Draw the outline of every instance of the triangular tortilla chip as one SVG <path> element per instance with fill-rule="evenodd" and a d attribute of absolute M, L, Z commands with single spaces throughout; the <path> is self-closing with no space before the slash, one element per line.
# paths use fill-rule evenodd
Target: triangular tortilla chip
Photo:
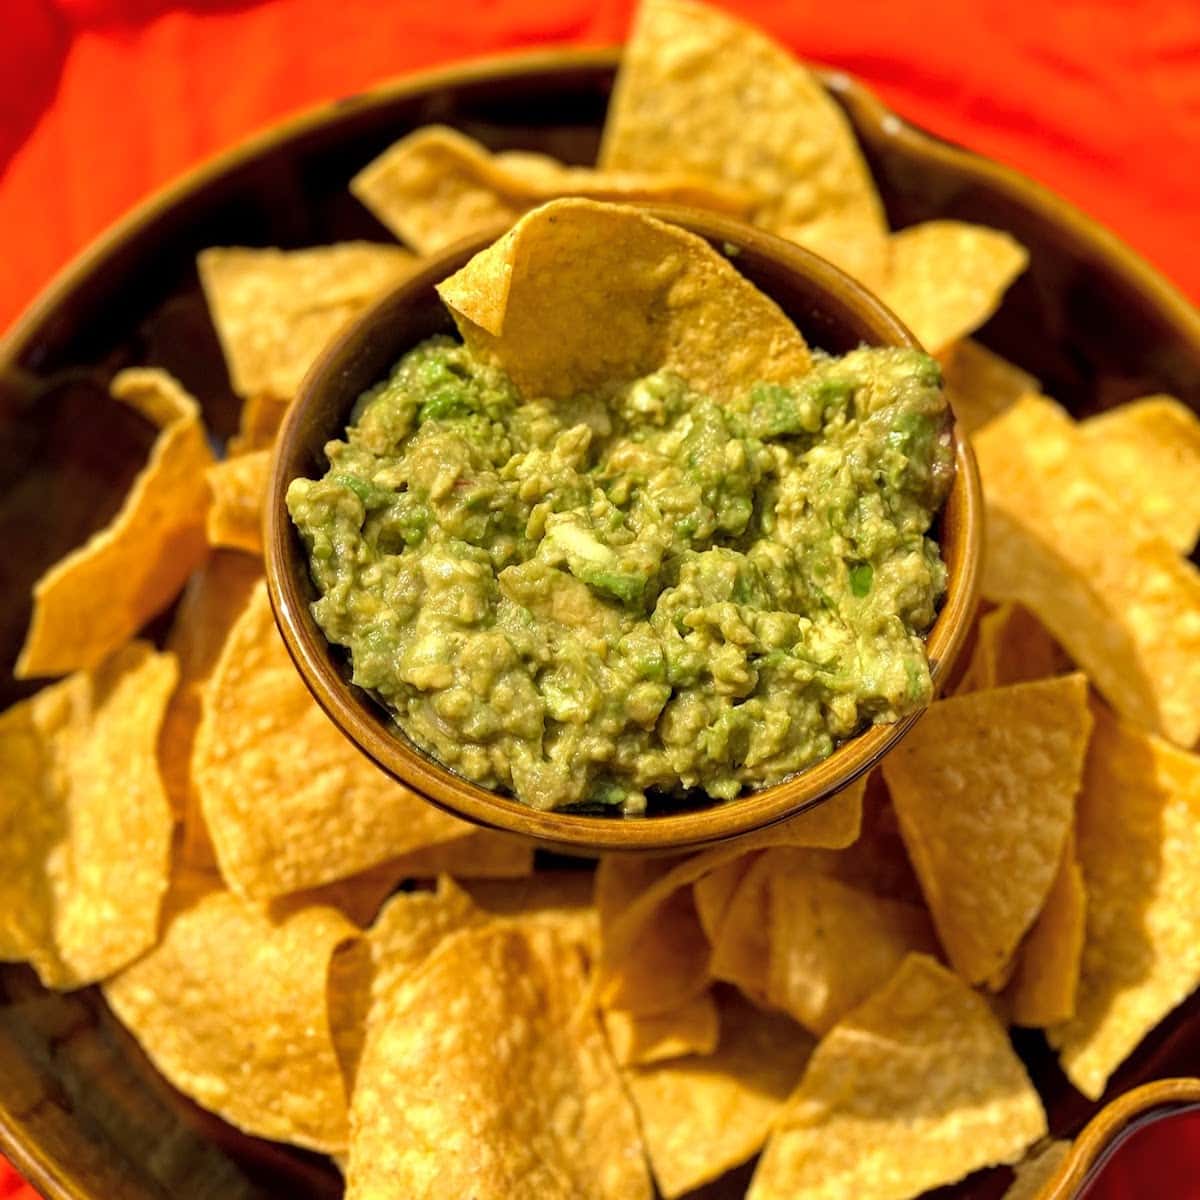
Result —
<path fill-rule="evenodd" d="M 174 657 L 157 653 L 146 642 L 127 645 L 94 672 L 75 674 L 5 711 L 0 722 L 0 960 L 29 960 L 46 986 L 63 989 L 82 986 L 109 975 L 152 946 L 156 936 L 161 898 L 167 889 L 172 817 L 157 762 L 157 741 L 167 703 L 178 677 Z"/>
<path fill-rule="evenodd" d="M 1004 996 L 1012 1023 L 1032 1027 L 1043 1027 L 1068 1020 L 1074 1015 L 1085 933 L 1087 900 L 1082 871 L 1077 861 L 1075 839 L 1072 834 L 1066 841 L 1058 871 L 1041 912 L 1022 944 L 1016 960 L 1016 970 Z"/>
<path fill-rule="evenodd" d="M 889 275 L 879 297 L 900 317 L 930 354 L 937 353 L 982 325 L 997 310 L 1007 288 L 1029 263 L 1026 250 L 1005 232 L 957 221 L 939 220 L 916 225 L 897 232 L 891 237 Z"/>
<path fill-rule="evenodd" d="M 1073 817 L 1091 723 L 1085 677 L 1078 675 L 978 692 L 936 702 L 882 765 L 903 836 L 942 942 L 952 964 L 971 984 L 989 980 L 1004 970 L 1040 910 L 1056 874 Z"/>
<path fill-rule="evenodd" d="M 868 284 L 878 285 L 885 272 L 887 227 L 881 202 L 846 115 L 811 72 L 762 32 L 722 11 L 688 0 L 643 0 L 625 47 L 603 135 L 599 164 L 605 169 L 652 171 L 692 171 L 754 191 L 759 199 L 751 217 L 756 224 L 808 247 Z"/>
<path fill-rule="evenodd" d="M 647 1016 L 638 1016 L 619 1009 L 610 1009 L 603 1012 L 604 1025 L 614 1057 L 618 1063 L 625 1066 L 653 1063 L 689 1055 L 709 1055 L 715 1050 L 719 1035 L 719 1022 L 716 1004 L 710 993 L 703 992 L 674 1011 Z"/>
<path fill-rule="evenodd" d="M 262 575 L 262 562 L 242 554 L 220 551 L 211 555 L 202 569 L 191 578 L 178 605 L 165 648 L 176 656 L 179 666 L 179 682 L 167 709 L 159 741 L 159 761 L 168 796 L 182 826 L 176 864 L 202 869 L 215 868 L 216 860 L 208 835 L 192 773 L 192 752 L 202 712 L 202 689 L 215 667 L 229 632 Z"/>
<path fill-rule="evenodd" d="M 378 993 L 372 1005 L 352 1103 L 352 1137 L 346 1193 L 348 1200 L 379 1200 L 400 1195 L 410 1200 L 471 1196 L 474 1200 L 507 1200 L 518 1195 L 554 1200 L 650 1200 L 651 1189 L 635 1115 L 594 1015 L 584 1006 L 586 984 L 577 950 L 545 930 L 528 935 L 510 926 L 463 930 L 447 938 L 412 977 Z"/>
<path fill-rule="evenodd" d="M 977 623 L 975 645 L 969 662 L 956 688 L 956 692 L 975 691 L 1052 677 L 1070 671 L 1070 660 L 1033 614 L 1019 604 L 1006 603 L 982 616 Z"/>
<path fill-rule="evenodd" d="M 172 913 L 159 946 L 105 985 L 105 996 L 114 1011 L 170 1083 L 244 1132 L 328 1152 L 345 1148 L 348 1139 L 347 1102 L 329 1006 L 329 973 L 335 949 L 358 938 L 358 930 L 332 909 L 307 907 L 277 924 L 259 909 L 222 890 L 212 890 Z"/>
<path fill-rule="evenodd" d="M 983 1166 L 1014 1161 L 1047 1130 L 1042 1105 L 1008 1039 L 983 998 L 930 958 L 913 954 L 882 989 L 846 1017 L 817 1046 L 801 1084 L 779 1117 L 748 1192 L 748 1200 L 842 1200 L 846 1197 L 908 1198 L 957 1180 Z"/>
<path fill-rule="evenodd" d="M 1111 1074 L 1156 1024 L 1200 984 L 1200 756 L 1182 752 L 1095 705 L 1095 726 L 1077 818 L 1078 851 L 1087 894 L 1087 923 L 1075 1018 L 1047 1031 L 1069 1079 L 1090 1099 L 1099 1099 Z"/>
<path fill-rule="evenodd" d="M 504 236 L 437 287 L 471 351 L 502 366 L 525 397 L 560 399 L 630 381 L 660 368 L 672 371 L 701 393 L 719 401 L 756 382 L 785 382 L 801 377 L 810 366 L 809 352 L 798 330 L 776 304 L 741 276 L 734 266 L 701 238 L 631 207 L 571 199 L 551 202 L 527 214 Z"/>
<path fill-rule="evenodd" d="M 55 565 L 34 585 L 34 616 L 14 673 L 19 678 L 56 675 L 96 667 L 173 599 L 206 552 L 203 532 L 209 492 L 204 473 L 212 461 L 197 402 L 162 370 L 137 368 L 120 372 L 110 385 L 113 397 L 137 410 L 160 429 L 150 457 L 111 523 Z"/>
<path fill-rule="evenodd" d="M 447 126 L 431 125 L 420 128 L 392 145 L 351 180 L 350 190 L 385 226 L 421 254 L 432 254 L 460 239 L 516 221 L 524 212 L 551 199 L 573 196 L 612 201 L 681 204 L 742 217 L 750 207 L 754 196 L 744 190 L 693 174 L 606 172 L 583 167 L 567 167 L 549 156 L 522 152 L 491 153 L 479 142 Z"/>
<path fill-rule="evenodd" d="M 262 530 L 262 510 L 270 471 L 271 455 L 269 450 L 264 449 L 222 460 L 210 466 L 206 472 L 213 499 L 206 519 L 206 536 L 210 545 L 243 551 L 261 556 L 263 551 Z"/>
<path fill-rule="evenodd" d="M 416 259 L 401 247 L 365 242 L 347 242 L 296 250 L 215 247 L 202 252 L 197 259 L 197 269 L 226 361 L 233 390 L 247 399 L 264 394 L 290 401 L 313 362 L 343 327 L 412 269 Z"/>
<path fill-rule="evenodd" d="M 549 928 L 563 940 L 577 945 L 592 962 L 599 956 L 599 917 L 593 902 L 593 872 L 579 870 L 539 871 L 525 879 L 501 880 L 466 880 L 464 886 L 478 905 L 498 921 L 511 921 L 523 929 Z"/>
<path fill-rule="evenodd" d="M 815 1044 L 813 1038 L 785 1016 L 760 1011 L 730 989 L 719 990 L 720 1041 L 714 1053 L 703 1057 L 688 1057 L 627 1071 L 624 1079 L 637 1108 L 647 1151 L 661 1195 L 670 1200 L 711 1180 L 754 1155 L 764 1144 L 772 1123 L 798 1081 Z"/>
<path fill-rule="evenodd" d="M 928 914 L 923 907 L 877 896 L 805 867 L 803 851 L 769 850 L 764 855 L 769 881 L 767 1003 L 788 1013 L 818 1036 L 827 1032 L 843 1015 L 884 984 L 909 952 L 936 953 L 936 942 Z"/>
<path fill-rule="evenodd" d="M 946 396 L 961 431 L 972 434 L 1013 405 L 1024 394 L 1042 392 L 1039 381 L 1023 369 L 970 338 L 965 338 L 950 345 L 939 355 L 943 368 L 943 377 Z"/>
<path fill-rule="evenodd" d="M 745 855 L 768 846 L 839 847 L 853 842 L 861 825 L 863 797 L 867 781 L 864 777 L 813 809 L 768 828 L 683 859 L 658 859 L 613 855 L 602 859 L 597 872 L 597 898 L 602 930 L 602 956 L 597 975 L 598 995 L 604 1005 L 646 1016 L 678 1009 L 706 988 L 709 981 L 709 946 L 694 905 L 691 885 L 705 875 Z"/>
<path fill-rule="evenodd" d="M 1200 533 L 1200 417 L 1173 397 L 1158 395 L 1133 401 L 1079 423 L 1079 432 L 1087 449 L 1089 467 L 1126 509 L 1132 509 L 1148 533 L 1156 534 L 1183 555 L 1190 554 Z"/>
<path fill-rule="evenodd" d="M 1033 611 L 1118 712 L 1189 748 L 1200 736 L 1200 573 L 1160 537 L 1147 537 L 1135 515 L 1090 470 L 1087 444 L 1068 415 L 1045 398 L 1026 397 L 976 436 L 975 443 L 987 507 L 988 544 L 984 562 L 983 591 L 993 601 L 1015 600 Z"/>
<path fill-rule="evenodd" d="M 193 752 L 194 776 L 223 877 L 237 893 L 262 899 L 323 884 L 406 853 L 468 835 L 474 828 L 445 814 L 380 771 L 350 743 L 317 706 L 294 667 L 274 623 L 265 586 L 259 584 L 236 623 L 204 692 L 203 713 Z"/>

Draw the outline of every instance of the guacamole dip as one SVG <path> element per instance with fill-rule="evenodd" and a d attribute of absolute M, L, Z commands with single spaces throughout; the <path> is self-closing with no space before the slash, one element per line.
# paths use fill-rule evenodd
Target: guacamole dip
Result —
<path fill-rule="evenodd" d="M 697 788 L 718 801 L 773 783 L 826 757 L 838 743 L 871 722 L 892 722 L 930 701 L 931 683 L 922 635 L 932 622 L 945 585 L 945 568 L 928 530 L 952 480 L 953 460 L 938 364 L 917 350 L 861 348 L 839 359 L 817 355 L 810 372 L 790 386 L 757 385 L 720 407 L 664 371 L 602 394 L 549 404 L 523 402 L 506 376 L 441 336 L 417 346 L 357 402 L 345 440 L 329 443 L 325 478 L 291 482 L 287 505 L 307 547 L 319 596 L 312 609 L 328 639 L 349 649 L 355 682 L 383 700 L 412 741 L 458 773 L 540 808 L 641 813 L 651 801 Z"/>

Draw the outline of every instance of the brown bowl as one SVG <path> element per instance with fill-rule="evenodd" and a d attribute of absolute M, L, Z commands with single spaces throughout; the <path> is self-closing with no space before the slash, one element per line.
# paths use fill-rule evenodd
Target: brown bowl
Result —
<path fill-rule="evenodd" d="M 341 334 L 310 371 L 279 432 L 263 516 L 267 580 L 276 619 L 290 653 L 315 698 L 336 725 L 385 771 L 453 815 L 576 852 L 679 851 L 738 837 L 797 814 L 822 802 L 875 765 L 910 729 L 919 712 L 893 724 L 873 726 L 844 742 L 826 759 L 780 783 L 729 801 L 670 815 L 625 818 L 540 811 L 463 778 L 417 748 L 373 696 L 353 684 L 348 654 L 328 642 L 310 612 L 318 595 L 310 577 L 307 551 L 288 517 L 285 495 L 292 479 L 320 477 L 328 468 L 324 445 L 343 434 L 356 399 L 420 340 L 455 328 L 434 287 L 505 231 L 498 229 L 448 248 L 395 288 Z M 714 246 L 739 248 L 729 260 L 740 273 L 779 304 L 813 346 L 841 355 L 860 345 L 917 347 L 917 342 L 892 313 L 863 288 L 827 262 L 793 244 L 728 218 L 676 207 L 646 205 L 646 210 L 704 237 Z M 927 641 L 935 691 L 945 680 L 965 642 L 977 600 L 982 518 L 979 480 L 973 453 L 954 425 L 957 474 L 939 522 L 939 538 L 948 570 L 948 590 Z"/>
<path fill-rule="evenodd" d="M 346 190 L 350 176 L 397 138 L 423 124 L 445 121 L 497 149 L 539 150 L 575 164 L 593 163 L 617 61 L 617 50 L 554 50 L 462 64 L 397 80 L 305 113 L 224 153 L 139 206 L 70 264 L 0 341 L 0 527 L 7 553 L 0 562 L 0 705 L 10 704 L 36 687 L 9 674 L 29 621 L 31 584 L 43 570 L 114 516 L 153 439 L 153 430 L 107 397 L 106 384 L 119 367 L 146 362 L 171 369 L 202 401 L 206 423 L 219 441 L 236 429 L 238 411 L 194 268 L 195 253 L 210 245 L 304 246 L 349 238 L 390 239 Z M 1032 263 L 977 338 L 1039 377 L 1047 391 L 1079 418 L 1140 395 L 1167 390 L 1200 411 L 1200 313 L 1160 274 L 1090 218 L 1025 177 L 913 128 L 844 74 L 823 74 L 856 131 L 894 228 L 943 217 L 1006 228 L 1030 250 Z M 48 1200 L 338 1200 L 342 1180 L 329 1160 L 241 1134 L 200 1109 L 165 1082 L 109 1011 L 97 988 L 61 996 L 45 991 L 25 965 L 0 964 L 0 1147 Z M 1040 1032 L 1015 1030 L 1014 1043 L 1044 1101 L 1053 1138 L 1075 1138 L 1101 1110 L 1138 1086 L 1170 1076 L 1200 1076 L 1200 993 L 1168 1015 L 1113 1077 L 1101 1102 L 1090 1101 L 1070 1087 Z M 938 1200 L 1000 1200 L 1013 1174 L 997 1166 L 937 1192 Z M 748 1164 L 699 1189 L 689 1200 L 739 1200 L 754 1168 Z M 1077 1178 L 1053 1200 L 1079 1196 Z"/>

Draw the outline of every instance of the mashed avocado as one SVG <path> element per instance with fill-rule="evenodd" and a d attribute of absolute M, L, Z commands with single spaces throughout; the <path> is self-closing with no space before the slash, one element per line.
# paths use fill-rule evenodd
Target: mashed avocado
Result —
<path fill-rule="evenodd" d="M 667 797 L 695 787 L 722 801 L 810 766 L 867 723 L 893 721 L 929 702 L 931 686 L 923 640 L 945 586 L 945 569 L 928 529 L 949 488 L 953 463 L 938 365 L 921 352 L 862 348 L 841 358 L 817 356 L 812 370 L 792 386 L 759 385 L 721 407 L 664 373 L 650 375 L 609 394 L 553 404 L 524 403 L 507 378 L 446 337 L 419 345 L 357 403 L 345 440 L 329 443 L 326 477 L 290 484 L 288 509 L 308 548 L 319 599 L 313 613 L 329 639 L 350 651 L 354 681 L 382 699 L 413 742 L 462 775 L 538 807 L 642 813 L 648 790 Z"/>

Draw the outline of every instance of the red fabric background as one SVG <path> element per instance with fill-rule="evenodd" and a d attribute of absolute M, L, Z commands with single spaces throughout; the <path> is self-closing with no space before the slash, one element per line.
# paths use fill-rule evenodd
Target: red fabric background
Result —
<path fill-rule="evenodd" d="M 4 31 L 0 41 L 0 330 L 6 327 L 59 267 L 131 204 L 197 161 L 292 111 L 412 69 L 535 44 L 610 44 L 624 37 L 631 0 L 267 0 L 3 0 Z M 935 132 L 1019 167 L 1092 212 L 1152 260 L 1195 300 L 1200 294 L 1200 2 L 1185 0 L 851 0 L 723 0 L 814 61 L 840 66 L 868 82 L 898 111 Z M 1200 1172 L 1162 1154 L 1148 1156 L 1135 1177 L 1140 1187 L 1116 1195 L 1197 1196 L 1182 1183 Z M 0 1160 L 0 1200 L 26 1196 L 10 1177 Z M 1183 1144 L 1200 1149 L 1200 1121 Z"/>

